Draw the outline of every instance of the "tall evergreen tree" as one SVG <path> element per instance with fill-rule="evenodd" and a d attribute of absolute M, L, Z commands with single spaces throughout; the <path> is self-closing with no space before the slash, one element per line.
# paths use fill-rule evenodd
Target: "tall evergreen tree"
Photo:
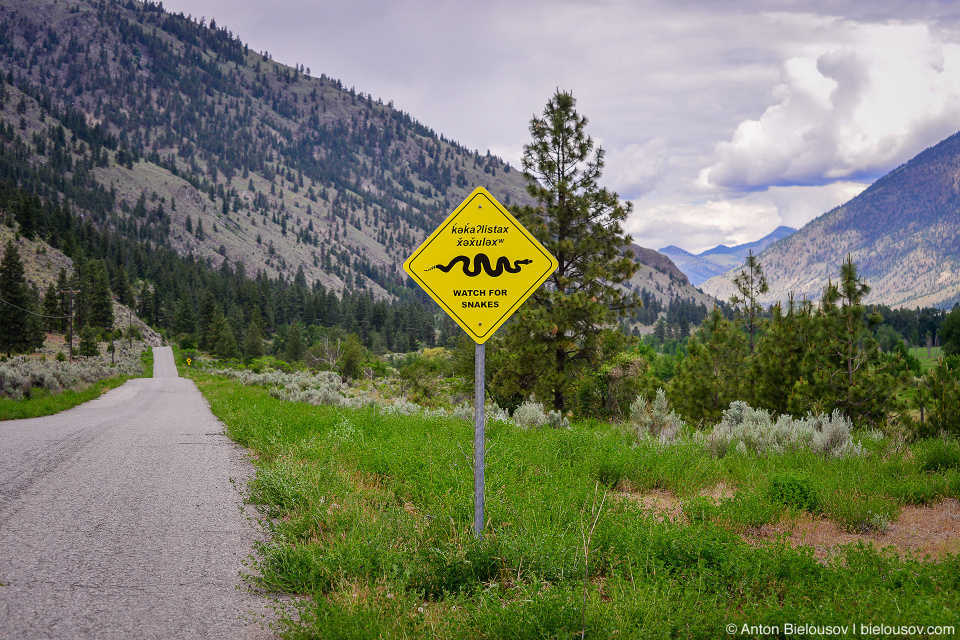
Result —
<path fill-rule="evenodd" d="M 287 361 L 293 363 L 302 360 L 306 347 L 305 347 L 299 323 L 294 323 L 290 328 L 287 334 L 284 347 L 284 356 Z"/>
<path fill-rule="evenodd" d="M 519 311 L 507 331 L 507 345 L 522 356 L 513 361 L 516 367 L 531 369 L 537 373 L 537 388 L 542 394 L 551 396 L 555 410 L 564 410 L 576 369 L 596 362 L 599 351 L 599 337 L 604 327 L 615 324 L 619 317 L 640 305 L 639 295 L 620 290 L 616 285 L 630 278 L 635 269 L 635 262 L 623 252 L 632 240 L 621 228 L 631 209 L 630 203 L 621 203 L 617 195 L 598 185 L 604 164 L 604 153 L 584 131 L 588 120 L 576 112 L 576 102 L 571 93 L 558 91 L 547 103 L 542 117 L 531 120 L 532 142 L 524 147 L 523 167 L 528 183 L 527 190 L 537 201 L 537 207 L 528 206 L 517 210 L 519 220 L 557 260 L 559 265 L 544 287 L 539 288 Z M 514 371 L 507 374 L 521 377 L 529 371 Z"/>
<path fill-rule="evenodd" d="M 219 334 L 213 349 L 214 354 L 223 358 L 237 358 L 239 355 L 239 350 L 234 332 L 230 324 L 223 316 L 219 316 L 217 324 L 219 328 Z"/>
<path fill-rule="evenodd" d="M 744 399 L 755 406 L 757 398 L 757 375 L 754 375 L 755 367 L 755 350 L 757 334 L 764 323 L 762 317 L 763 309 L 758 300 L 759 296 L 769 291 L 769 287 L 760 263 L 750 250 L 744 267 L 732 280 L 739 293 L 732 296 L 730 300 L 731 304 L 737 307 L 745 331 L 748 337 L 748 354 L 749 360 L 747 365 L 751 372 L 744 387 Z"/>
<path fill-rule="evenodd" d="M 745 363 L 748 354 L 746 340 L 742 332 L 715 307 L 695 336 L 691 338 L 687 346 L 688 354 L 681 362 L 670 388 L 670 400 L 680 413 L 689 421 L 698 421 L 706 425 L 718 422 L 731 401 L 742 399 L 743 382 L 747 375 Z"/>
<path fill-rule="evenodd" d="M 197 330 L 197 320 L 192 301 L 186 297 L 182 297 L 178 303 L 174 318 L 174 335 L 178 336 L 185 335 L 189 336 L 195 334 Z"/>
<path fill-rule="evenodd" d="M 755 350 L 755 340 L 763 310 L 758 301 L 759 296 L 769 291 L 769 287 L 760 262 L 753 254 L 751 249 L 743 270 L 732 280 L 738 291 L 738 295 L 731 296 L 731 304 L 738 307 L 749 339 L 748 343 L 750 354 L 753 355 Z"/>
<path fill-rule="evenodd" d="M 56 286 L 51 285 L 46 290 L 44 295 L 42 308 L 44 317 L 43 319 L 44 327 L 51 332 L 61 332 L 61 328 L 63 322 L 60 311 L 60 296 L 58 295 Z"/>
<path fill-rule="evenodd" d="M 788 414 L 792 412 L 791 402 L 795 385 L 803 375 L 802 363 L 812 327 L 812 306 L 806 301 L 797 307 L 791 294 L 785 314 L 779 302 L 771 310 L 772 318 L 763 334 L 758 340 L 753 358 L 752 377 L 755 381 L 752 405 L 779 414 Z"/>
<path fill-rule="evenodd" d="M 0 351 L 4 351 L 8 357 L 15 353 L 29 351 L 38 346 L 35 333 L 31 328 L 28 317 L 32 306 L 31 296 L 25 276 L 24 268 L 17 246 L 8 240 L 0 266 L 0 329 Z"/>
<path fill-rule="evenodd" d="M 254 308 L 251 314 L 251 319 L 246 331 L 243 347 L 243 355 L 245 363 L 248 364 L 254 360 L 263 356 L 265 352 L 262 333 L 262 321 L 258 310 Z"/>
<path fill-rule="evenodd" d="M 793 399 L 794 414 L 807 411 L 828 412 L 838 410 L 858 423 L 881 424 L 900 407 L 897 392 L 902 385 L 904 375 L 901 363 L 885 360 L 871 331 L 883 319 L 877 314 L 866 318 L 863 299 L 871 290 L 858 274 L 856 266 L 849 255 L 841 267 L 840 282 L 827 284 L 819 310 L 814 319 L 814 329 L 806 346 L 801 379 L 796 383 Z"/>
<path fill-rule="evenodd" d="M 948 355 L 955 355 L 960 354 L 960 305 L 955 305 L 953 309 L 945 317 L 940 327 L 938 334 L 944 353 Z"/>

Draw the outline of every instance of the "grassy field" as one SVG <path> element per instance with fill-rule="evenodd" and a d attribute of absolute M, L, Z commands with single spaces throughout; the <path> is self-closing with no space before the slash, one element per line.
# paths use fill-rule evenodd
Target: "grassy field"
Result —
<path fill-rule="evenodd" d="M 581 422 L 568 429 L 524 429 L 498 422 L 489 423 L 485 534 L 481 541 L 472 536 L 472 425 L 455 419 L 392 415 L 375 408 L 350 410 L 279 401 L 260 387 L 247 387 L 194 370 L 180 372 L 194 378 L 233 439 L 252 450 L 257 470 L 248 495 L 264 516 L 271 540 L 260 545 L 250 567 L 252 583 L 265 591 L 301 595 L 279 625 L 285 638 L 569 638 L 576 637 L 699 638 L 728 637 L 727 626 L 756 626 L 793 625 L 911 624 L 956 625 L 960 615 L 960 559 L 948 554 L 935 559 L 862 544 L 839 546 L 824 554 L 810 546 L 750 535 L 765 525 L 801 518 L 829 518 L 847 531 L 882 532 L 906 505 L 933 504 L 960 496 L 960 450 L 955 443 L 930 442 L 906 451 L 881 441 L 863 440 L 871 455 L 830 460 L 811 453 L 769 457 L 735 454 L 716 459 L 695 443 L 666 447 L 614 425 Z M 657 514 L 643 507 L 642 496 L 652 493 L 674 496 L 682 507 L 678 514 Z"/>
<path fill-rule="evenodd" d="M 143 368 L 143 376 L 119 375 L 97 381 L 80 389 L 66 389 L 58 393 L 52 393 L 42 388 L 33 389 L 29 398 L 16 399 L 0 397 L 0 420 L 8 420 L 40 417 L 55 414 L 96 398 L 110 390 L 120 386 L 133 377 L 152 377 L 153 363 L 152 349 L 147 348 L 140 357 Z"/>
<path fill-rule="evenodd" d="M 911 355 L 915 357 L 920 361 L 923 372 L 933 369 L 936 365 L 938 359 L 943 355 L 942 351 L 942 347 L 931 347 L 928 355 L 928 349 L 925 347 L 911 347 L 909 350 Z"/>

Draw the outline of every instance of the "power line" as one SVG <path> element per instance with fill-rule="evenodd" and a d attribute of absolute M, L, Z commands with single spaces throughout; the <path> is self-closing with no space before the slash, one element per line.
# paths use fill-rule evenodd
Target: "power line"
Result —
<path fill-rule="evenodd" d="M 20 307 L 0 298 L 0 302 L 1 302 L 17 309 L 26 313 L 43 318 L 50 319 L 66 319 L 71 316 L 48 316 L 36 313 Z"/>

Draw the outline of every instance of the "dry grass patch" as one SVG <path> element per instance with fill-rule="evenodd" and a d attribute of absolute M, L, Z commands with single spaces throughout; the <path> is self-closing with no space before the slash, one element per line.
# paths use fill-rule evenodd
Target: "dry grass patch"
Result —
<path fill-rule="evenodd" d="M 774 523 L 748 529 L 740 535 L 746 541 L 752 544 L 761 544 L 768 541 L 783 540 L 794 547 L 805 546 L 813 548 L 817 557 L 826 560 L 838 553 L 838 547 L 863 542 L 879 549 L 892 546 L 900 554 L 910 553 L 940 559 L 950 555 L 960 555 L 960 502 L 955 499 L 946 499 L 928 506 L 905 505 L 901 507 L 898 518 L 883 532 L 851 533 L 829 519 L 800 511 L 788 510 Z M 638 505 L 640 509 L 659 520 L 679 520 L 683 518 L 683 500 L 671 492 L 663 490 L 640 492 L 622 491 L 619 485 L 617 495 Z M 716 504 L 735 495 L 730 487 L 722 483 L 699 492 L 698 496 L 710 498 Z"/>

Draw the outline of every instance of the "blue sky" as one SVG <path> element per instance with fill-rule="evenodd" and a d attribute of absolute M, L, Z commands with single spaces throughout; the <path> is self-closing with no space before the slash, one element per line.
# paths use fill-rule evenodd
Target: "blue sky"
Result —
<path fill-rule="evenodd" d="M 542 0 L 469 2 L 413 0 L 334 2 L 326 0 L 166 0 L 165 9 L 218 20 L 255 49 L 287 64 L 298 63 L 394 104 L 442 134 L 480 152 L 491 151 L 518 166 L 530 122 L 557 88 L 573 91 L 580 112 L 589 118 L 588 132 L 605 149 L 607 162 L 603 183 L 635 206 L 627 227 L 639 244 L 655 249 L 673 243 L 691 251 L 755 240 L 782 224 L 797 227 L 855 196 L 878 177 L 960 129 L 960 3 L 922 0 L 717 2 L 713 1 Z"/>

